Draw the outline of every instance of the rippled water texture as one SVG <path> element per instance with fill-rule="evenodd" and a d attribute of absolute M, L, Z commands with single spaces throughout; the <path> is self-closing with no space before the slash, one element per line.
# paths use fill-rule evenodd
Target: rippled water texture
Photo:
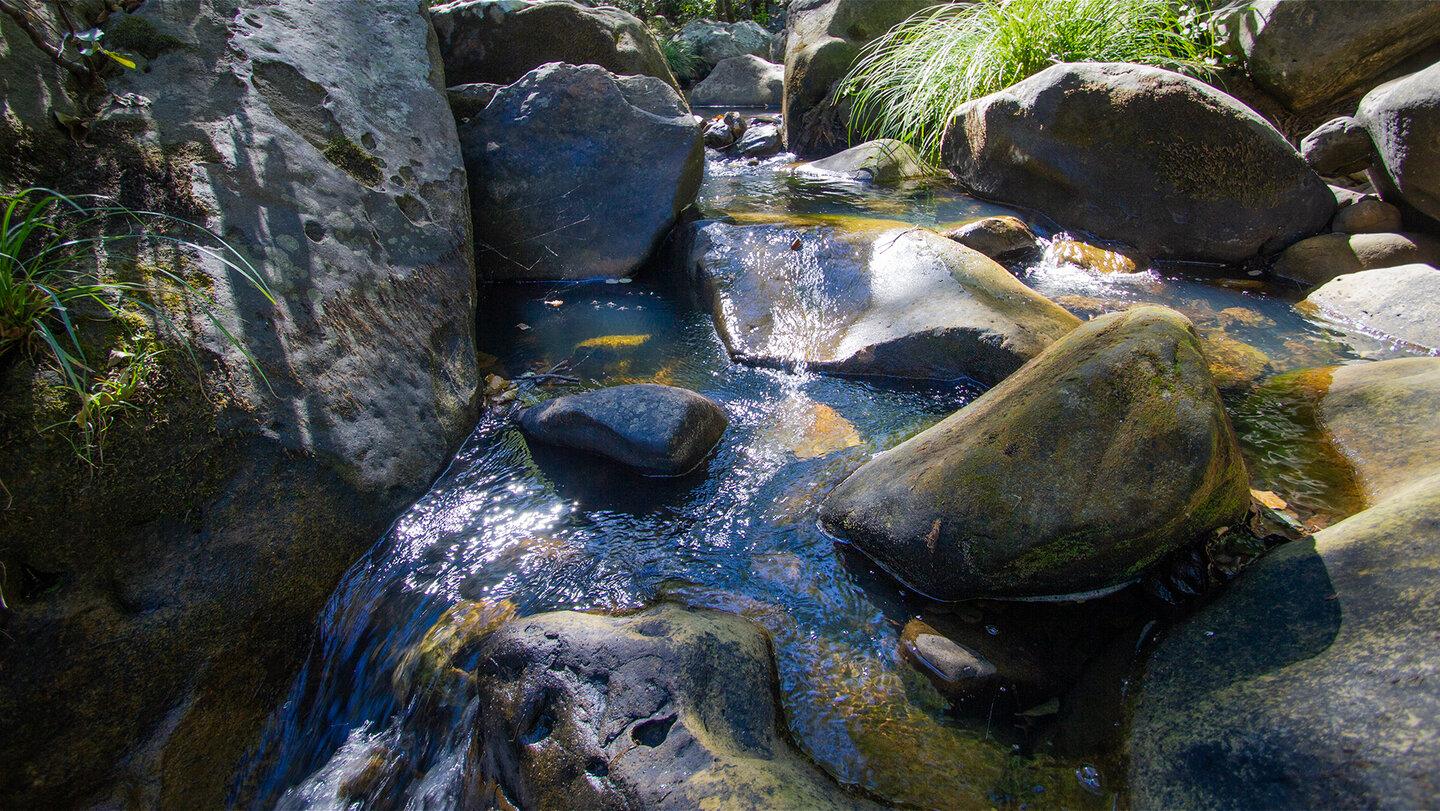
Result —
<path fill-rule="evenodd" d="M 521 405 L 585 387 L 656 381 L 694 389 L 722 403 L 732 420 L 719 449 L 698 471 L 677 480 L 645 479 L 591 458 L 529 446 L 502 412 L 488 415 L 438 482 L 347 576 L 322 616 L 310 662 L 240 778 L 235 801 L 248 805 L 448 808 L 456 806 L 475 705 L 468 692 L 466 635 L 510 617 L 561 608 L 627 610 L 664 597 L 741 613 L 772 632 L 788 729 L 802 749 L 842 782 L 887 800 L 923 807 L 1052 806 L 1108 808 L 1124 799 L 1107 752 L 1129 668 L 1154 616 L 1149 603 L 1129 592 L 1084 606 L 986 603 L 938 607 L 907 593 L 815 527 L 817 500 L 867 458 L 932 425 L 980 393 L 973 384 L 877 381 L 751 368 L 729 362 L 707 314 L 695 309 L 684 289 L 643 279 L 629 284 L 590 283 L 493 287 L 482 291 L 480 347 L 494 360 L 485 371 L 509 378 L 551 370 L 582 379 L 581 385 L 521 386 Z M 1294 314 L 1286 291 L 1207 278 L 1203 268 L 1152 269 L 1138 274 L 1103 274 L 1051 261 L 1019 271 L 1023 281 L 1083 316 L 1133 302 L 1156 301 L 1180 309 L 1254 377 L 1387 351 L 1382 345 L 1355 346 Z M 788 228 L 841 228 L 856 215 L 933 227 L 1006 211 L 932 183 L 881 191 L 854 183 L 791 180 L 782 157 L 757 165 L 711 162 L 701 214 Z M 1315 438 L 1296 408 L 1261 390 L 1229 396 L 1256 476 L 1315 511 L 1344 512 L 1342 485 L 1311 474 Z M 918 616 L 1024 678 L 1004 694 L 953 707 L 900 654 L 900 628 Z"/>

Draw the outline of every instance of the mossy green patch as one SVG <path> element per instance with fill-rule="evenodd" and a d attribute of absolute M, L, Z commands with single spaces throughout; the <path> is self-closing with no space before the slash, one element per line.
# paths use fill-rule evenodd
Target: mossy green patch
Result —
<path fill-rule="evenodd" d="M 118 15 L 106 29 L 106 45 L 111 49 L 140 55 L 152 61 L 164 51 L 183 46 L 183 41 L 161 32 L 149 21 L 141 17 L 130 14 Z"/>
<path fill-rule="evenodd" d="M 322 149 L 324 156 L 333 164 L 364 185 L 375 186 L 382 182 L 382 162 L 346 136 L 340 135 L 327 142 Z"/>

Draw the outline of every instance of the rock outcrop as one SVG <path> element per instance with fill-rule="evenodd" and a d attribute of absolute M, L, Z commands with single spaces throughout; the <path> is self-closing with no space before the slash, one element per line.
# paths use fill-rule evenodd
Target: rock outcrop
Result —
<path fill-rule="evenodd" d="M 921 9 L 937 4 L 938 0 L 795 0 L 789 7 L 785 60 L 785 88 L 783 109 L 786 149 L 803 157 L 816 158 L 832 154 L 850 145 L 848 104 L 840 100 L 837 84 L 849 70 L 865 44 Z"/>
<path fill-rule="evenodd" d="M 1119 63 L 1057 64 L 1009 88 L 959 106 L 948 124 L 942 148 L 943 161 L 963 185 L 984 197 L 1036 208 L 1063 226 L 1132 245 L 1150 257 L 1233 262 L 1276 251 L 1325 227 L 1335 208 L 1334 196 L 1278 131 L 1234 98 L 1191 78 L 1157 68 Z"/>
<path fill-rule="evenodd" d="M 819 508 L 822 525 L 858 546 L 899 580 L 935 599 L 1047 597 L 1111 589 L 1127 582 L 1164 555 L 1214 529 L 1242 518 L 1249 504 L 1248 479 L 1236 440 L 1210 377 L 1198 337 L 1188 320 L 1170 309 L 1148 306 L 1096 318 L 1067 334 L 983 396 L 935 426 L 871 460 L 832 491 Z"/>
<path fill-rule="evenodd" d="M 1440 62 L 1419 72 L 1384 84 L 1367 93 L 1361 102 L 1355 118 L 1368 132 L 1376 150 L 1377 160 L 1370 173 L 1373 182 L 1384 198 L 1393 202 L 1402 201 L 1433 220 L 1440 221 Z M 1440 4 L 1423 4 L 1428 6 L 1440 17 Z"/>
<path fill-rule="evenodd" d="M 683 209 L 695 200 L 704 170 L 701 120 L 691 114 L 678 92 L 660 80 L 649 76 L 616 76 L 597 66 L 551 63 L 535 69 L 496 94 L 484 111 L 461 129 L 460 137 L 473 203 L 478 270 L 484 279 L 576 279 L 632 276 L 649 257 Z"/>
<path fill-rule="evenodd" d="M 1239 16 L 1238 42 L 1251 78 L 1293 110 L 1306 110 L 1366 88 L 1385 70 L 1440 39 L 1440 6 L 1428 0 L 1388 0 L 1384 2 L 1349 2 L 1330 0 L 1260 0 Z"/>
<path fill-rule="evenodd" d="M 661 808 L 873 808 L 872 804 L 846 794 L 798 753 L 784 737 L 775 698 L 778 686 L 767 638 L 759 626 L 732 614 L 664 604 L 632 615 L 612 617 L 564 611 L 527 617 L 502 628 L 484 643 L 476 676 L 483 713 L 478 716 L 468 765 L 467 808 L 507 801 L 526 808 L 656 809 Z"/>
<path fill-rule="evenodd" d="M 1031 290 L 990 259 L 922 228 L 897 228 L 863 221 L 801 229 L 767 225 L 735 226 L 717 222 L 697 224 L 686 267 L 733 359 L 768 366 L 804 365 L 815 370 L 838 373 L 938 379 L 972 378 L 987 384 L 996 383 L 1080 323 L 1076 318 Z"/>
<path fill-rule="evenodd" d="M 148 71 L 121 71 L 107 80 L 114 94 L 87 127 L 83 148 L 42 121 L 7 120 L 6 185 L 18 177 L 74 193 L 106 193 L 132 208 L 154 208 L 205 224 L 241 253 L 268 283 L 273 303 L 212 256 L 157 253 L 136 264 L 174 268 L 229 310 L 219 320 L 256 360 L 269 385 L 206 319 L 193 312 L 171 312 L 171 325 L 126 321 L 170 348 L 161 361 L 165 384 L 108 432 L 102 470 L 77 461 L 61 430 L 37 435 L 35 427 L 65 420 L 76 406 L 55 401 L 48 370 L 9 358 L 0 394 L 0 477 L 14 501 L 0 519 L 9 616 L 0 657 L 0 714 L 9 733 L 0 745 L 0 804 L 13 807 L 89 806 L 220 807 L 236 763 L 256 738 L 302 661 L 317 615 L 341 576 L 444 466 L 476 421 L 475 297 L 466 181 L 425 12 L 410 0 L 356 0 L 320 6 L 252 4 L 145 3 L 135 15 L 115 14 L 107 24 L 149 31 Z M 1 59 L 36 71 L 50 60 L 6 24 Z M 54 589 L 16 591 L 21 571 L 39 573 Z M 17 107 L 38 84 L 6 89 L 6 105 Z M 22 102 L 61 110 L 55 96 Z M 180 344 L 194 348 L 204 384 Z"/>
<path fill-rule="evenodd" d="M 539 442 L 601 455 L 651 476 L 678 476 L 689 472 L 702 462 L 718 442 L 729 422 L 725 412 L 717 403 L 694 392 L 680 388 L 656 384 L 629 384 L 561 397 L 527 408 L 518 415 L 518 423 L 527 436 Z"/>
<path fill-rule="evenodd" d="M 1290 543 L 1254 563 L 1219 599 L 1168 632 L 1154 654 L 1141 685 L 1128 738 L 1132 796 L 1143 807 L 1424 807 L 1440 789 L 1440 657 L 1433 642 L 1440 606 L 1432 596 L 1440 570 L 1440 433 L 1433 415 L 1440 406 L 1440 359 L 1416 358 L 1308 371 L 1297 378 L 1314 387 L 1323 426 L 1335 435 L 1335 447 L 1354 464 L 1367 496 L 1377 504 L 1304 540 Z"/>
<path fill-rule="evenodd" d="M 653 76 L 679 88 L 656 39 L 639 19 L 621 9 L 605 6 L 591 8 L 568 0 L 517 3 L 512 0 L 459 0 L 434 6 L 430 11 L 443 60 L 446 80 L 451 85 L 474 83 L 512 84 L 535 68 L 554 61 L 577 65 L 592 64 L 618 75 Z"/>

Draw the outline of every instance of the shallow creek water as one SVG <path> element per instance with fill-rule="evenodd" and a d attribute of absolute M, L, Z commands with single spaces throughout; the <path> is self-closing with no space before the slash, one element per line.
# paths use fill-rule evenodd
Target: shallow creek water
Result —
<path fill-rule="evenodd" d="M 509 377 L 552 370 L 582 379 L 581 385 L 521 386 L 520 405 L 592 386 L 657 381 L 692 388 L 723 404 L 732 421 L 716 453 L 696 472 L 675 480 L 644 479 L 592 459 L 528 445 L 499 408 L 484 419 L 441 478 L 348 574 L 322 615 L 309 662 L 237 780 L 236 802 L 265 807 L 457 807 L 475 705 L 462 678 L 416 690 L 406 655 L 458 601 L 480 601 L 525 615 L 554 609 L 629 610 L 665 598 L 732 611 L 756 620 L 772 633 L 787 732 L 804 752 L 858 794 L 915 807 L 1124 807 L 1123 767 L 1115 756 L 1124 696 L 1144 643 L 1176 609 L 1135 587 L 1090 603 L 936 604 L 907 592 L 853 551 L 817 530 L 814 511 L 817 500 L 865 460 L 940 420 L 982 393 L 976 384 L 854 379 L 731 364 L 706 313 L 659 266 L 632 283 L 527 284 L 484 288 L 480 310 L 480 349 L 495 359 L 484 372 Z M 1260 351 L 1236 355 L 1254 377 L 1392 353 L 1383 343 L 1339 335 L 1294 313 L 1296 293 L 1194 267 L 1153 268 L 1136 274 L 1102 274 L 1050 260 L 1016 270 L 1023 281 L 1084 317 L 1135 302 L 1160 302 L 1184 312 L 1212 342 L 1241 341 Z M 969 198 L 936 181 L 883 190 L 848 182 L 791 179 L 785 155 L 759 164 L 716 160 L 708 166 L 700 214 L 791 228 L 841 228 L 853 216 L 935 227 L 997 213 L 1017 213 L 1048 237 L 1055 231 L 1037 218 Z M 1304 518 L 1325 522 L 1354 511 L 1359 505 L 1298 404 L 1264 386 L 1226 395 L 1257 487 L 1279 491 Z M 916 617 L 982 653 L 1014 677 L 1008 689 L 958 705 L 948 701 L 901 655 L 900 628 Z"/>

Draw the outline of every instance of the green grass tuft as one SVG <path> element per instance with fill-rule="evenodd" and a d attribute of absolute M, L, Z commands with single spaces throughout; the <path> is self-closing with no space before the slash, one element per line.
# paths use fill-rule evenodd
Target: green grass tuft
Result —
<path fill-rule="evenodd" d="M 866 139 L 888 137 L 912 143 L 925 159 L 938 162 L 944 127 L 952 111 L 963 102 L 1006 88 L 1056 63 L 1087 61 L 1143 63 L 1198 75 L 1208 74 L 1219 57 L 1210 38 L 1195 34 L 1199 29 L 1188 16 L 1185 28 L 1170 0 L 983 0 L 972 5 L 942 5 L 923 10 L 867 45 L 845 80 L 845 90 L 854 100 L 851 129 Z"/>

